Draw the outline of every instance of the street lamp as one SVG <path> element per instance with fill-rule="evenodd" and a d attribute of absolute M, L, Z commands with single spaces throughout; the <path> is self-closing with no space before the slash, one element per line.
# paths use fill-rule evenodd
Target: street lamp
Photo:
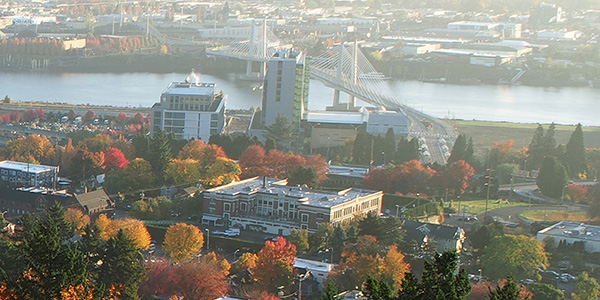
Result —
<path fill-rule="evenodd" d="M 382 151 L 383 160 L 383 164 L 385 167 L 386 159 L 385 151 Z"/>
<path fill-rule="evenodd" d="M 564 202 L 565 200 L 565 189 L 568 188 L 568 184 L 567 184 L 562 188 L 561 201 Z"/>
<path fill-rule="evenodd" d="M 399 205 L 395 205 L 396 207 L 396 218 L 398 218 L 399 210 L 400 205 L 399 207 Z"/>
<path fill-rule="evenodd" d="M 298 300 L 302 300 L 302 282 L 308 278 L 308 275 L 310 275 L 310 270 L 307 269 L 306 273 L 305 274 L 301 274 L 297 276 L 298 282 L 299 282 L 298 295 Z"/>
<path fill-rule="evenodd" d="M 240 251 L 240 249 L 236 249 L 233 254 L 233 262 L 237 261 L 236 260 L 236 253 Z"/>
<path fill-rule="evenodd" d="M 210 237 L 210 232 L 208 228 L 206 229 L 205 229 L 207 236 L 206 248 L 208 252 L 210 249 L 209 245 Z"/>

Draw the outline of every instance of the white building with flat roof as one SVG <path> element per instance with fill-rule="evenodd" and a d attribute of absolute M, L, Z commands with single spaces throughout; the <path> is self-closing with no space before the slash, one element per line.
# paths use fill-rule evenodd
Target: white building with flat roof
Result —
<path fill-rule="evenodd" d="M 588 225 L 583 223 L 575 222 L 562 221 L 558 223 L 537 232 L 537 238 L 539 241 L 543 241 L 548 238 L 552 238 L 555 248 L 561 241 L 565 241 L 568 244 L 572 244 L 576 242 L 582 242 L 584 246 L 584 250 L 588 252 L 600 252 L 600 226 Z"/>
<path fill-rule="evenodd" d="M 222 133 L 225 123 L 225 118 L 226 96 L 221 93 L 215 95 L 216 87 L 215 83 L 202 83 L 197 75 L 193 73 L 182 82 L 172 82 L 161 95 L 160 102 L 155 104 L 151 109 L 151 135 L 154 135 L 157 131 L 162 130 L 168 133 L 173 133 L 176 137 L 186 139 L 201 139 L 207 143 L 211 135 Z"/>
<path fill-rule="evenodd" d="M 7 182 L 11 185 L 14 185 L 24 187 L 44 187 L 53 188 L 56 181 L 59 168 L 58 166 L 51 166 L 11 161 L 0 161 L 0 180 Z"/>

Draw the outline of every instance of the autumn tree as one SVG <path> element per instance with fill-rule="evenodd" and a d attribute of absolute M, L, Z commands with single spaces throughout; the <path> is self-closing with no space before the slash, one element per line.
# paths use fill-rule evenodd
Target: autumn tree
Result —
<path fill-rule="evenodd" d="M 258 145 L 251 145 L 240 155 L 239 160 L 239 164 L 242 171 L 241 178 L 248 178 L 256 176 L 264 176 L 268 173 L 266 167 L 263 163 L 266 155 L 266 151 L 262 146 Z"/>
<path fill-rule="evenodd" d="M 56 152 L 54 147 L 47 137 L 33 134 L 15 140 L 11 140 L 7 142 L 3 152 L 4 157 L 14 161 L 48 164 L 52 163 L 56 157 Z"/>
<path fill-rule="evenodd" d="M 132 242 L 134 247 L 139 250 L 144 250 L 149 247 L 151 240 L 150 235 L 144 223 L 139 220 L 129 218 L 113 220 L 107 218 L 105 214 L 101 214 L 94 224 L 101 230 L 100 237 L 106 241 L 116 236 L 122 230 Z"/>
<path fill-rule="evenodd" d="M 196 254 L 200 252 L 204 243 L 204 238 L 202 233 L 199 228 L 193 225 L 189 225 L 184 223 L 179 223 L 170 226 L 166 231 L 165 238 L 163 245 L 163 249 L 173 262 L 178 264 L 193 258 Z"/>
<path fill-rule="evenodd" d="M 255 268 L 256 267 L 258 258 L 256 254 L 249 252 L 245 252 L 235 261 L 232 267 L 231 273 L 234 274 L 240 272 L 244 270 L 250 270 Z"/>
<path fill-rule="evenodd" d="M 84 214 L 80 209 L 68 208 L 65 213 L 65 217 L 66 221 L 70 223 L 72 228 L 76 234 L 80 234 L 84 233 L 86 227 L 90 225 L 91 221 L 89 216 Z"/>
<path fill-rule="evenodd" d="M 448 188 L 448 190 L 456 194 L 463 194 L 469 188 L 469 184 L 475 172 L 474 168 L 469 165 L 466 161 L 460 160 L 450 166 L 448 170 L 440 174 L 441 179 L 442 183 L 442 188 Z"/>
<path fill-rule="evenodd" d="M 113 141 L 109 135 L 103 133 L 99 133 L 92 137 L 88 137 L 83 139 L 77 143 L 78 149 L 82 149 L 86 150 L 90 152 L 104 152 L 108 150 L 113 145 Z"/>
<path fill-rule="evenodd" d="M 485 271 L 487 276 L 493 279 L 500 279 L 509 276 L 514 276 L 514 278 L 520 280 L 528 278 L 539 278 L 537 270 L 542 265 L 548 266 L 548 259 L 542 243 L 532 237 L 521 235 L 503 235 L 494 237 L 484 249 L 482 257 L 482 266 Z"/>
<path fill-rule="evenodd" d="M 265 245 L 257 255 L 257 265 L 252 269 L 255 279 L 260 287 L 267 291 L 276 292 L 278 286 L 284 286 L 289 287 L 293 281 L 293 266 L 296 254 L 296 247 L 292 244 L 288 242 L 283 237 L 278 237 L 274 242 L 266 240 Z"/>
<path fill-rule="evenodd" d="M 381 276 L 394 290 L 398 290 L 401 286 L 402 281 L 404 278 L 406 273 L 410 272 L 411 268 L 410 264 L 405 261 L 405 255 L 401 253 L 396 245 L 391 245 L 387 253 L 383 258 L 383 262 L 381 266 Z"/>
<path fill-rule="evenodd" d="M 219 271 L 216 265 L 212 264 L 205 264 L 191 261 L 183 264 L 176 267 L 177 282 L 174 287 L 174 292 L 178 292 L 186 299 L 211 300 L 227 295 L 229 288 L 225 274 Z"/>
<path fill-rule="evenodd" d="M 71 168 L 73 164 L 73 160 L 74 160 L 77 153 L 77 149 L 73 146 L 72 139 L 68 139 L 67 144 L 61 149 L 60 154 L 60 172 L 63 173 L 67 171 Z"/>
<path fill-rule="evenodd" d="M 105 158 L 104 165 L 104 169 L 108 171 L 115 169 L 124 169 L 129 162 L 125 157 L 124 153 L 120 149 L 113 147 L 109 147 L 104 153 Z"/>

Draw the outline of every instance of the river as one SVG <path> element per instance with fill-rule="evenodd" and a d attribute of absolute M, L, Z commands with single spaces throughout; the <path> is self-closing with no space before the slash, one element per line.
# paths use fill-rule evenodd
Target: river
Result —
<path fill-rule="evenodd" d="M 417 82 L 418 81 L 390 81 L 390 86 L 402 103 L 434 116 L 442 118 L 450 118 L 533 123 L 544 123 L 575 124 L 579 122 L 586 126 L 600 126 L 600 90 L 586 87 L 570 87 L 562 88 L 519 86 L 473 85 L 455 85 Z M 122 73 L 64 73 L 60 74 L 44 73 L 0 73 L 0 98 L 8 95 L 15 100 L 28 101 L 62 102 L 73 104 L 82 104 L 149 107 L 159 100 L 160 95 L 170 82 L 183 80 L 188 74 Z M 234 81 L 205 74 L 198 74 L 203 82 L 216 82 L 218 90 L 223 90 L 228 96 L 228 109 L 242 109 L 261 106 L 261 91 L 252 89 L 255 83 L 240 81 Z M 319 81 L 311 80 L 309 99 L 309 110 L 322 110 L 333 101 L 333 90 L 326 87 Z"/>

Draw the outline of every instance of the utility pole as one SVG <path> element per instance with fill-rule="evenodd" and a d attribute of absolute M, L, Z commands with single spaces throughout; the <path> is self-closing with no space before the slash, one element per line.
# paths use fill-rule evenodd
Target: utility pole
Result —
<path fill-rule="evenodd" d="M 485 209 L 484 220 L 482 221 L 486 222 L 488 209 L 488 205 L 490 194 L 490 188 L 492 184 L 493 177 L 492 174 L 493 170 L 489 169 L 487 169 L 488 175 L 486 176 L 487 180 L 486 184 L 487 188 L 486 197 L 486 204 Z"/>

